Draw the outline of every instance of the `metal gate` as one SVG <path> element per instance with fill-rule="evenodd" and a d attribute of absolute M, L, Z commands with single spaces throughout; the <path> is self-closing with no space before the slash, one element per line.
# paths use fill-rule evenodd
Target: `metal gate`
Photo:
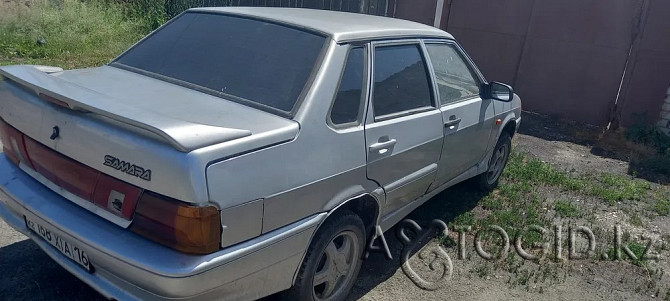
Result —
<path fill-rule="evenodd" d="M 265 7 L 283 7 L 306 8 L 330 10 L 359 13 L 384 16 L 387 10 L 388 0 L 166 0 L 166 11 L 168 16 L 172 17 L 189 8 L 198 7 L 244 6 Z"/>
<path fill-rule="evenodd" d="M 628 126 L 634 122 L 631 116 L 647 113 L 647 122 L 654 123 L 658 117 L 670 80 L 670 20 L 670 0 L 508 0 L 502 1 L 480 0 L 391 0 L 389 15 L 429 24 L 434 20 L 439 27 L 452 33 L 465 47 L 489 80 L 502 81 L 513 85 L 524 101 L 524 109 L 601 126 L 610 124 Z M 439 8 L 440 2 L 445 2 L 440 19 Z"/>
<path fill-rule="evenodd" d="M 463 43 L 490 80 L 497 80 L 512 84 L 524 100 L 524 109 L 602 126 L 607 125 L 618 93 L 632 41 L 632 33 L 642 5 L 642 0 L 618 0 L 614 1 L 596 0 L 567 1 L 557 0 L 517 0 L 499 1 L 477 0 L 451 0 L 447 29 Z"/>

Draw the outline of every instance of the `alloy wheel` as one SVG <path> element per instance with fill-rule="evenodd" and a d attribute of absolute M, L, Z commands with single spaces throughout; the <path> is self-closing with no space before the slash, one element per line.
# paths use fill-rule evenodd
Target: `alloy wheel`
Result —
<path fill-rule="evenodd" d="M 315 300 L 328 300 L 333 296 L 338 295 L 338 291 L 342 290 L 353 275 L 355 271 L 356 264 L 359 259 L 356 255 L 360 253 L 360 245 L 355 233 L 351 231 L 343 231 L 336 235 L 328 244 L 321 255 L 313 279 L 313 296 Z"/>

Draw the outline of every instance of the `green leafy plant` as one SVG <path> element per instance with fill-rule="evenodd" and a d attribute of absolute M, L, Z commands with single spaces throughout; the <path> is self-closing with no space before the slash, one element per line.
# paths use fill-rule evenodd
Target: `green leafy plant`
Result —
<path fill-rule="evenodd" d="M 131 19 L 126 16 L 122 5 L 97 1 L 88 1 L 84 2 L 75 0 L 49 1 L 34 1 L 30 8 L 19 6 L 0 20 L 0 65 L 15 64 L 33 64 L 54 65 L 69 69 L 94 66 L 106 63 L 142 37 L 148 32 L 146 24 L 139 20 Z"/>

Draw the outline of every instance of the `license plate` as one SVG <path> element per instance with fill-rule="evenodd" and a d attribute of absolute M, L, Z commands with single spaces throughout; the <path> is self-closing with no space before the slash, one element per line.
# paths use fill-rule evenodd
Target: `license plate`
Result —
<path fill-rule="evenodd" d="M 48 242 L 63 254 L 90 272 L 93 270 L 87 254 L 82 249 L 59 236 L 48 228 L 36 222 L 32 221 L 27 217 L 25 217 L 27 227 L 44 239 L 44 240 Z"/>

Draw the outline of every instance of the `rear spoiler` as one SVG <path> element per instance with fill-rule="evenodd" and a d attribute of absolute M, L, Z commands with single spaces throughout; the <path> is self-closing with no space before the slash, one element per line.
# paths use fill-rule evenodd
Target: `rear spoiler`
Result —
<path fill-rule="evenodd" d="M 94 113 L 132 126 L 146 130 L 158 136 L 178 151 L 187 152 L 203 147 L 252 135 L 251 131 L 200 124 L 160 115 L 153 112 L 122 104 L 113 98 L 89 89 L 58 78 L 49 74 L 56 74 L 63 70 L 56 67 L 23 65 L 0 67 L 0 76 L 7 78 L 33 91 L 40 97 L 54 100 L 58 104 L 74 110 Z"/>

